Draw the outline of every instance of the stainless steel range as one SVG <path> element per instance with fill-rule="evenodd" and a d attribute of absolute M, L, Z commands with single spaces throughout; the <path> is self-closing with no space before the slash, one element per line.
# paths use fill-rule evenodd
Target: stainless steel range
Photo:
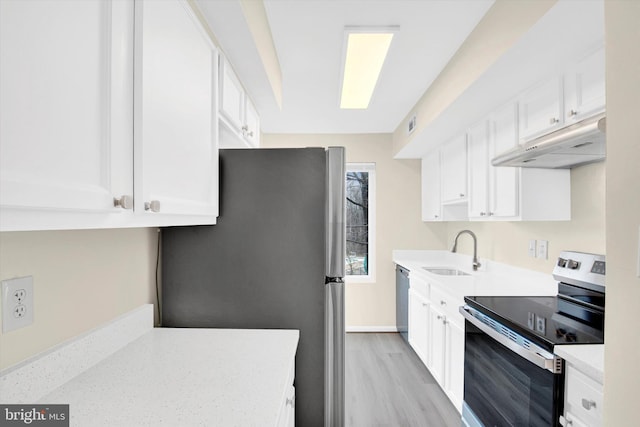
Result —
<path fill-rule="evenodd" d="M 605 257 L 600 255 L 566 251 L 561 253 L 553 272 L 553 277 L 559 281 L 557 297 L 527 297 L 497 296 L 465 297 L 465 305 L 459 309 L 465 318 L 465 373 L 463 422 L 468 427 L 485 426 L 557 426 L 563 409 L 564 361 L 554 353 L 554 346 L 562 344 L 604 344 Z"/>

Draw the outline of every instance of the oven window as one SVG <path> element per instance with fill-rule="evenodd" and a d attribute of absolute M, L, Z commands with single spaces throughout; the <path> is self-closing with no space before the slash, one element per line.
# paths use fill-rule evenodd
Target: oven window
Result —
<path fill-rule="evenodd" d="M 546 427 L 556 425 L 560 414 L 562 393 L 562 378 L 531 363 L 497 342 L 467 321 L 465 321 L 465 369 L 464 400 L 466 404 L 486 427 L 501 426 L 513 426 Z"/>

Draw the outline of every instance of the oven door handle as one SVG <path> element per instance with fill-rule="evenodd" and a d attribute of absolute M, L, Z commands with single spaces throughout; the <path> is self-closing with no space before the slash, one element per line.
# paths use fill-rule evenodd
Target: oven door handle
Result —
<path fill-rule="evenodd" d="M 539 352 L 530 350 L 523 347 L 506 336 L 500 333 L 473 316 L 468 310 L 469 306 L 460 306 L 459 311 L 465 319 L 493 339 L 517 354 L 539 367 L 547 370 L 555 374 L 562 374 L 562 359 L 549 353 L 547 357 Z"/>

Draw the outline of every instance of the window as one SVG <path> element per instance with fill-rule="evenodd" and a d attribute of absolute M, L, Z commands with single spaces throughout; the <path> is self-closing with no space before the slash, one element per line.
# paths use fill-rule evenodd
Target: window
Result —
<path fill-rule="evenodd" d="M 346 176 L 346 265 L 345 274 L 349 282 L 370 282 L 375 280 L 375 163 L 348 163 L 346 167 L 347 171 Z"/>

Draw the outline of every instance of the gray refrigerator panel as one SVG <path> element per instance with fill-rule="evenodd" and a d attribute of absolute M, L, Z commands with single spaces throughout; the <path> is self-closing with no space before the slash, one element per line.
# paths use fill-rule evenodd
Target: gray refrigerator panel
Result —
<path fill-rule="evenodd" d="M 300 329 L 300 340 L 296 358 L 296 423 L 300 426 L 324 426 L 325 338 L 325 205 L 326 159 L 325 149 L 220 150 L 220 216 L 215 226 L 165 228 L 162 233 L 162 299 L 163 327 L 249 328 Z"/>
<path fill-rule="evenodd" d="M 330 278 L 343 278 L 345 273 L 345 219 L 346 175 L 345 152 L 344 147 L 330 147 L 327 151 L 327 165 L 326 186 L 327 190 L 326 215 L 327 220 L 326 239 L 327 250 L 326 259 L 326 276 Z"/>

